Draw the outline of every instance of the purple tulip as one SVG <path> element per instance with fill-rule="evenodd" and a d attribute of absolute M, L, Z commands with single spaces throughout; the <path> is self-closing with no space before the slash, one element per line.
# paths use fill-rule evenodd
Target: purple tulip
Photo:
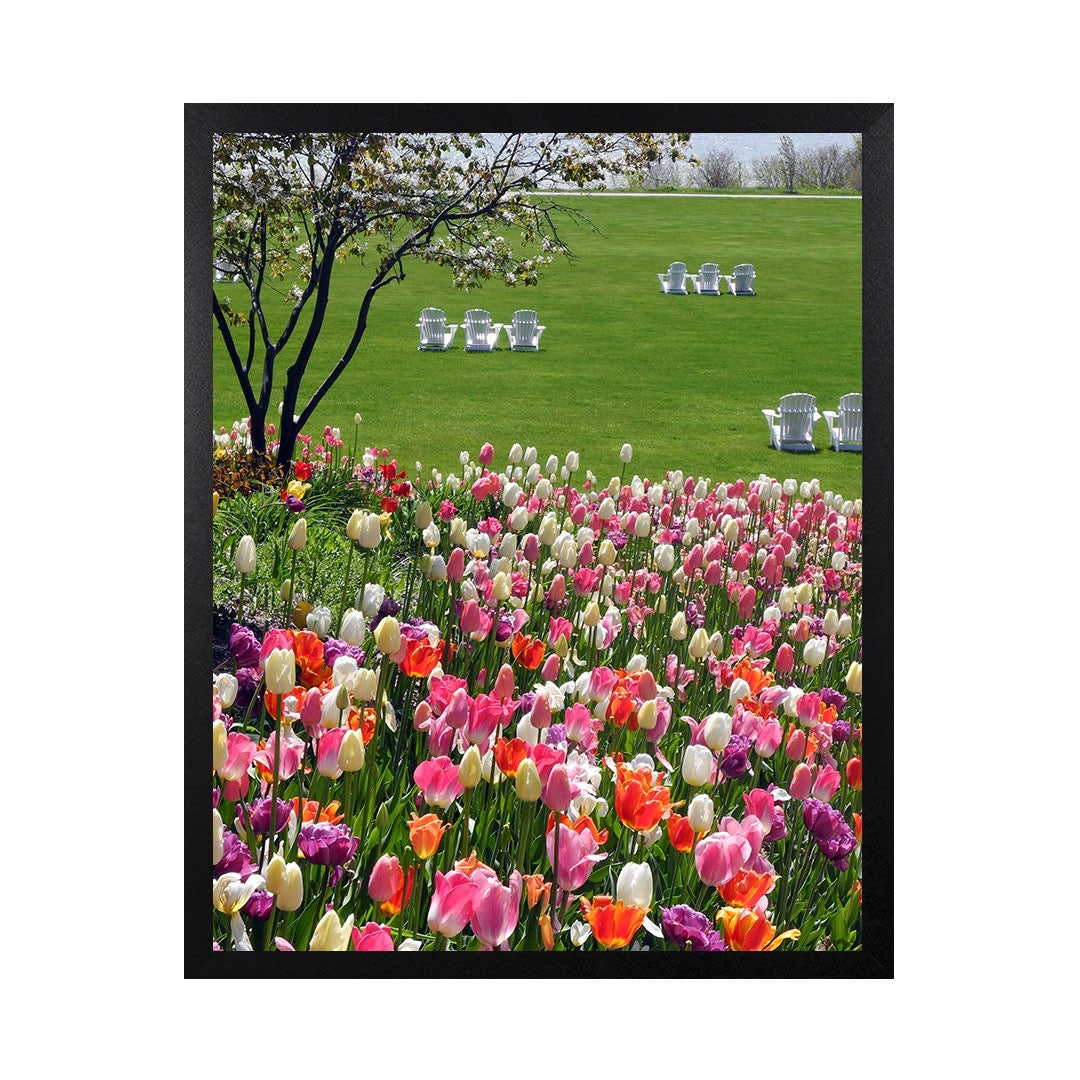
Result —
<path fill-rule="evenodd" d="M 826 707 L 835 707 L 838 713 L 842 711 L 845 705 L 847 700 L 846 696 L 831 688 L 826 687 L 821 690 L 820 695 L 822 700 Z"/>
<path fill-rule="evenodd" d="M 267 834 L 270 830 L 271 820 L 271 797 L 265 797 L 251 801 L 250 807 L 251 819 L 249 825 L 246 813 L 242 805 L 237 808 L 237 817 L 247 830 L 257 835 Z M 280 833 L 287 825 L 293 808 L 291 801 L 278 798 L 275 825 L 275 832 Z"/>
<path fill-rule="evenodd" d="M 263 890 L 256 890 L 242 909 L 242 914 L 260 922 L 265 921 L 269 916 L 274 905 L 274 899 L 273 895 Z"/>
<path fill-rule="evenodd" d="M 314 865 L 338 866 L 344 863 L 354 855 L 359 842 L 344 823 L 336 825 L 325 822 L 302 825 L 299 837 L 299 847 L 307 860 Z"/>
<path fill-rule="evenodd" d="M 727 745 L 724 749 L 720 763 L 720 770 L 727 779 L 735 779 L 749 769 L 749 750 L 753 741 L 747 736 L 741 735 L 732 735 Z"/>
<path fill-rule="evenodd" d="M 258 667 L 261 648 L 260 642 L 252 630 L 234 622 L 231 626 L 229 644 L 230 652 L 239 667 L 244 668 Z"/>
<path fill-rule="evenodd" d="M 245 879 L 258 869 L 257 865 L 251 860 L 249 848 L 236 834 L 226 828 L 223 832 L 223 857 L 213 868 L 214 876 L 219 877 L 226 873 L 234 872 L 240 874 L 241 879 Z"/>
<path fill-rule="evenodd" d="M 834 864 L 838 870 L 846 870 L 848 865 L 847 857 L 854 849 L 857 842 L 854 833 L 848 825 L 840 811 L 817 799 L 811 798 L 806 800 L 803 806 L 803 815 L 804 823 L 822 854 Z"/>
<path fill-rule="evenodd" d="M 684 904 L 680 904 L 668 909 L 661 908 L 662 927 L 665 937 L 684 948 L 688 945 L 691 952 L 726 951 L 723 935 L 714 928 L 706 915 Z"/>
<path fill-rule="evenodd" d="M 328 638 L 324 643 L 324 661 L 327 667 L 332 668 L 337 658 L 344 656 L 349 656 L 357 662 L 358 667 L 363 667 L 366 657 L 364 650 L 357 646 L 353 646 L 340 639 Z"/>

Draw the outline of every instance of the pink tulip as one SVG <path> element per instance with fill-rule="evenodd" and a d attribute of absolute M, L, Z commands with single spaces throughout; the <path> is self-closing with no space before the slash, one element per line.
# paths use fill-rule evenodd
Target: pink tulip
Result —
<path fill-rule="evenodd" d="M 582 743 L 587 737 L 592 728 L 592 716 L 588 708 L 580 703 L 576 703 L 567 709 L 564 715 L 564 722 L 568 739 L 573 742 Z"/>
<path fill-rule="evenodd" d="M 325 731 L 318 741 L 317 758 L 317 767 L 320 774 L 330 779 L 336 779 L 342 775 L 342 770 L 338 763 L 338 756 L 341 744 L 347 730 L 346 728 L 338 728 Z"/>
<path fill-rule="evenodd" d="M 458 778 L 458 765 L 447 756 L 424 760 L 415 769 L 413 775 L 414 782 L 419 786 L 428 805 L 443 808 L 450 806 L 456 797 L 465 790 Z"/>
<path fill-rule="evenodd" d="M 368 883 L 368 892 L 372 899 L 380 903 L 392 900 L 401 889 L 404 882 L 404 875 L 397 856 L 384 854 L 376 862 L 371 872 Z"/>
<path fill-rule="evenodd" d="M 494 448 L 492 444 L 486 442 L 481 448 L 478 459 L 481 466 L 490 466 L 493 460 L 494 454 Z"/>
<path fill-rule="evenodd" d="M 785 745 L 785 755 L 789 760 L 800 761 L 804 758 L 806 750 L 806 735 L 800 728 L 793 728 L 789 736 Z"/>
<path fill-rule="evenodd" d="M 561 572 L 554 576 L 550 585 L 547 591 L 547 599 L 552 603 L 557 603 L 565 597 L 566 587 L 565 577 Z"/>
<path fill-rule="evenodd" d="M 705 585 L 712 586 L 716 586 L 723 580 L 723 566 L 721 562 L 717 561 L 711 561 L 706 563 L 703 577 Z"/>
<path fill-rule="evenodd" d="M 305 752 L 306 744 L 302 739 L 295 735 L 287 725 L 283 725 L 281 729 L 282 735 L 278 766 L 278 779 L 289 779 L 296 773 Z M 253 760 L 269 772 L 273 772 L 276 737 L 276 731 L 270 735 L 264 748 L 256 752 Z"/>
<path fill-rule="evenodd" d="M 444 722 L 456 730 L 463 728 L 468 721 L 471 713 L 472 701 L 464 687 L 458 687 L 452 694 L 441 716 Z"/>
<path fill-rule="evenodd" d="M 771 792 L 761 788 L 756 788 L 742 795 L 747 814 L 759 820 L 766 837 L 771 832 L 775 818 L 775 801 Z"/>
<path fill-rule="evenodd" d="M 447 937 L 454 937 L 463 930 L 473 916 L 478 889 L 483 879 L 470 876 L 460 871 L 452 870 L 445 874 L 436 870 L 435 879 L 435 888 L 428 914 L 428 924 L 430 929 Z"/>
<path fill-rule="evenodd" d="M 545 681 L 554 681 L 557 677 L 559 672 L 560 662 L 558 655 L 554 653 L 550 653 L 545 660 L 541 672 L 541 678 Z"/>
<path fill-rule="evenodd" d="M 514 675 L 512 667 L 507 664 L 503 664 L 498 671 L 492 691 L 493 696 L 504 702 L 513 696 L 515 685 Z"/>
<path fill-rule="evenodd" d="M 432 707 L 428 701 L 424 700 L 419 703 L 414 711 L 413 720 L 413 730 L 427 730 L 432 716 Z"/>
<path fill-rule="evenodd" d="M 524 556 L 527 562 L 533 565 L 538 561 L 539 553 L 539 542 L 536 533 L 531 533 L 526 536 L 521 549 Z"/>
<path fill-rule="evenodd" d="M 783 737 L 783 730 L 777 719 L 771 718 L 763 723 L 757 735 L 755 742 L 755 747 L 759 755 L 766 758 L 772 756 L 778 748 Z"/>
<path fill-rule="evenodd" d="M 552 721 L 552 714 L 547 693 L 542 691 L 537 693 L 530 715 L 530 721 L 535 728 L 542 729 L 549 727 Z"/>
<path fill-rule="evenodd" d="M 794 664 L 794 651 L 791 645 L 785 642 L 781 645 L 777 651 L 775 662 L 775 669 L 777 673 L 781 675 L 788 674 L 793 670 Z"/>
<path fill-rule="evenodd" d="M 747 585 L 742 591 L 739 598 L 738 605 L 738 615 L 740 619 L 748 619 L 752 613 L 757 594 L 753 586 Z"/>
<path fill-rule="evenodd" d="M 841 778 L 838 770 L 831 766 L 824 766 L 818 772 L 813 784 L 811 792 L 812 797 L 819 799 L 829 803 L 839 787 Z"/>
<path fill-rule="evenodd" d="M 451 553 L 447 562 L 447 577 L 450 582 L 458 582 L 463 578 L 465 563 L 463 548 L 455 547 Z"/>
<path fill-rule="evenodd" d="M 720 831 L 705 837 L 699 841 L 695 850 L 695 862 L 700 879 L 708 885 L 719 886 L 731 879 L 735 874 L 750 858 L 751 846 L 749 842 L 744 836 Z"/>
<path fill-rule="evenodd" d="M 314 736 L 321 728 L 322 692 L 317 688 L 311 688 L 305 698 L 303 706 L 300 711 L 300 719 L 308 733 Z"/>
<path fill-rule="evenodd" d="M 793 798 L 804 800 L 809 796 L 813 780 L 813 776 L 810 767 L 803 761 L 795 767 L 789 786 L 789 791 Z"/>
<path fill-rule="evenodd" d="M 729 816 L 724 817 L 719 824 L 719 831 L 737 836 L 741 835 L 750 845 L 750 853 L 746 860 L 747 865 L 757 858 L 766 830 L 761 821 L 755 815 L 747 814 L 741 823 Z"/>
<path fill-rule="evenodd" d="M 811 728 L 816 727 L 819 721 L 822 703 L 820 696 L 817 692 L 810 692 L 802 695 L 797 704 L 797 715 L 800 723 Z"/>
<path fill-rule="evenodd" d="M 354 951 L 394 951 L 393 939 L 387 927 L 372 921 L 361 927 L 353 927 L 351 934 Z"/>
<path fill-rule="evenodd" d="M 557 885 L 568 893 L 580 889 L 593 871 L 595 864 L 607 858 L 607 854 L 598 850 L 601 845 L 591 831 L 584 829 L 580 833 L 560 822 L 558 867 L 554 867 L 554 848 L 555 832 L 553 827 L 547 834 L 546 845 L 548 863 L 553 867 Z"/>
<path fill-rule="evenodd" d="M 219 777 L 226 782 L 223 797 L 230 801 L 237 801 L 241 794 L 246 795 L 250 784 L 249 770 L 257 750 L 257 744 L 247 736 L 237 732 L 230 732 L 226 740 L 228 755 L 225 763 L 218 772 Z"/>
<path fill-rule="evenodd" d="M 476 600 L 471 599 L 464 602 L 459 619 L 462 632 L 466 634 L 471 634 L 479 630 L 482 622 L 480 607 Z"/>
<path fill-rule="evenodd" d="M 510 877 L 508 886 L 501 885 L 496 877 L 484 876 L 480 878 L 471 919 L 471 926 L 474 934 L 489 950 L 501 946 L 512 934 L 518 922 L 522 889 L 522 876 L 515 869 Z"/>
<path fill-rule="evenodd" d="M 481 693 L 473 700 L 469 717 L 462 730 L 465 737 L 473 744 L 486 743 L 497 729 L 508 723 L 519 704 L 519 700 L 511 700 L 504 703 L 499 698 L 492 694 Z"/>
<path fill-rule="evenodd" d="M 541 792 L 541 798 L 545 805 L 557 813 L 564 813 L 569 807 L 573 794 L 565 765 L 559 763 L 552 768 Z"/>
<path fill-rule="evenodd" d="M 605 666 L 598 666 L 592 670 L 590 675 L 589 694 L 596 700 L 602 700 L 610 694 L 618 682 L 618 677 L 613 670 Z"/>

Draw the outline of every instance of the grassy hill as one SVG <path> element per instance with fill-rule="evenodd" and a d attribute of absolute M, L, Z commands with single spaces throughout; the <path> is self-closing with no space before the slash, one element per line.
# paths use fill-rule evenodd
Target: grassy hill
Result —
<path fill-rule="evenodd" d="M 372 307 L 369 328 L 351 366 L 328 395 L 306 430 L 316 435 L 326 425 L 341 427 L 347 446 L 351 444 L 354 412 L 362 413 L 361 443 L 386 447 L 403 463 L 456 471 L 459 452 L 492 441 L 500 461 L 512 442 L 537 446 L 541 459 L 573 449 L 603 482 L 619 471 L 618 452 L 624 441 L 634 445 L 632 472 L 653 476 L 675 468 L 718 481 L 768 474 L 820 482 L 850 498 L 861 494 L 861 455 L 831 452 L 824 422 L 817 424 L 815 455 L 782 454 L 770 449 L 762 408 L 773 407 L 784 392 L 815 393 L 820 410 L 835 408 L 839 395 L 861 389 L 861 201 L 838 199 L 727 199 L 567 196 L 566 202 L 587 215 L 594 228 L 568 221 L 563 232 L 575 258 L 556 260 L 537 287 L 512 289 L 497 281 L 469 294 L 452 288 L 447 271 L 415 262 L 408 265 L 406 281 L 382 289 Z M 508 322 L 517 307 L 535 308 L 545 329 L 539 354 L 510 354 L 503 334 L 497 353 L 465 354 L 462 329 L 451 352 L 420 353 L 414 326 L 424 306 L 442 307 L 450 322 L 462 322 L 466 308 L 485 307 L 496 321 Z M 330 312 L 303 390 L 310 395 L 348 337 L 367 275 L 358 260 L 335 269 Z M 692 272 L 709 260 L 728 273 L 740 261 L 755 264 L 757 297 L 661 295 L 656 275 L 678 259 Z M 224 348 L 215 333 L 213 422 L 227 425 L 247 412 Z M 242 304 L 241 287 L 218 284 L 216 290 Z"/>

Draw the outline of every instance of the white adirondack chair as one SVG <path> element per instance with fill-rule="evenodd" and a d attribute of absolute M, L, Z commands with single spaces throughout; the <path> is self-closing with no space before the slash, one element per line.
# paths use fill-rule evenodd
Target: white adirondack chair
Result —
<path fill-rule="evenodd" d="M 505 324 L 504 328 L 508 338 L 511 351 L 538 351 L 541 336 L 545 326 L 538 324 L 538 315 L 536 311 L 528 309 L 522 309 L 514 312 L 511 324 Z"/>
<path fill-rule="evenodd" d="M 727 282 L 730 294 L 738 296 L 749 295 L 756 295 L 755 291 L 752 286 L 752 282 L 757 277 L 752 264 L 740 264 L 735 266 L 732 275 L 724 275 Z"/>
<path fill-rule="evenodd" d="M 833 449 L 837 451 L 847 451 L 862 452 L 863 422 L 862 393 L 850 393 L 840 397 L 837 412 L 825 411 L 823 415 L 827 422 Z"/>
<path fill-rule="evenodd" d="M 778 410 L 762 409 L 769 428 L 770 444 L 775 449 L 793 452 L 814 452 L 813 433 L 814 423 L 821 417 L 816 408 L 816 398 L 811 394 L 795 393 L 780 397 Z"/>
<path fill-rule="evenodd" d="M 706 263 L 701 265 L 697 275 L 688 275 L 698 295 L 721 295 L 720 286 L 720 276 L 718 264 L 713 263 Z"/>
<path fill-rule="evenodd" d="M 465 351 L 494 351 L 503 323 L 492 324 L 490 312 L 480 309 L 471 309 L 465 312 L 465 328 L 466 334 Z"/>
<path fill-rule="evenodd" d="M 419 331 L 419 350 L 445 351 L 451 347 L 459 324 L 447 325 L 445 312 L 440 309 L 432 308 L 424 308 L 420 315 L 420 321 L 415 325 Z"/>
<path fill-rule="evenodd" d="M 686 282 L 686 265 L 681 262 L 673 262 L 666 273 L 658 273 L 661 290 L 664 294 L 681 295 L 687 295 Z"/>

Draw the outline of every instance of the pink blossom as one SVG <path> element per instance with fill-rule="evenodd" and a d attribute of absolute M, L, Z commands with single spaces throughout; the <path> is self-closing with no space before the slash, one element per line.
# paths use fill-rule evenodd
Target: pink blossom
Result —
<path fill-rule="evenodd" d="M 591 831 L 586 828 L 579 832 L 560 822 L 559 826 L 559 866 L 554 866 L 554 850 L 555 832 L 553 827 L 547 834 L 546 847 L 549 864 L 554 868 L 557 885 L 566 892 L 578 890 L 583 886 L 597 863 L 607 858 L 607 853 L 599 851 L 600 843 Z"/>
<path fill-rule="evenodd" d="M 484 879 L 479 877 L 471 877 L 462 871 L 452 870 L 445 874 L 436 870 L 435 879 L 435 888 L 428 914 L 428 925 L 434 931 L 448 937 L 453 937 L 460 933 L 472 918 L 478 891 Z"/>
<path fill-rule="evenodd" d="M 751 847 L 749 841 L 740 833 L 732 834 L 722 830 L 700 839 L 693 854 L 700 879 L 708 885 L 719 886 L 731 879 L 735 874 L 750 858 Z"/>
<path fill-rule="evenodd" d="M 442 756 L 422 761 L 413 772 L 413 780 L 421 790 L 428 805 L 443 808 L 450 806 L 454 799 L 465 790 L 458 778 L 458 766 L 448 757 Z"/>
<path fill-rule="evenodd" d="M 492 949 L 503 945 L 514 931 L 518 922 L 522 889 L 522 876 L 515 869 L 510 876 L 508 887 L 501 885 L 496 877 L 483 876 L 479 881 L 471 923 L 473 932 L 487 948 Z"/>

